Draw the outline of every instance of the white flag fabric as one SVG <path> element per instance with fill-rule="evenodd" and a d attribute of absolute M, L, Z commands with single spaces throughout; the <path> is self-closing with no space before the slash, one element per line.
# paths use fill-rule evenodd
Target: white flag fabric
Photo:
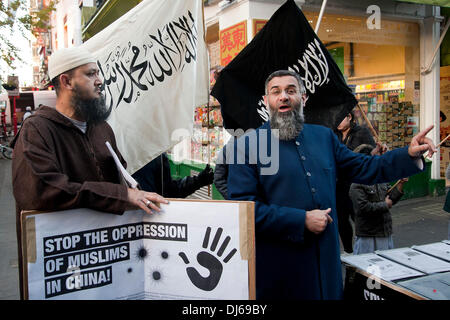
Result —
<path fill-rule="evenodd" d="M 191 135 L 192 131 L 195 107 L 207 103 L 209 90 L 208 56 L 204 36 L 204 28 L 202 0 L 145 0 L 83 44 L 98 59 L 97 63 L 103 80 L 107 106 L 112 109 L 108 122 L 114 131 L 119 149 L 127 163 L 127 172 L 133 173 L 163 152 L 169 149 L 181 140 L 181 136 Z"/>

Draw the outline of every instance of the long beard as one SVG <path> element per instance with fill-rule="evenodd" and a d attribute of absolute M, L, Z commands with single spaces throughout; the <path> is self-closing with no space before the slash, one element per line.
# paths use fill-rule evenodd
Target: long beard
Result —
<path fill-rule="evenodd" d="M 84 119 L 89 124 L 97 124 L 105 121 L 109 116 L 111 112 L 111 108 L 107 109 L 104 96 L 102 93 L 99 98 L 89 99 L 82 98 L 81 91 L 77 85 L 74 89 L 73 94 L 71 101 L 73 107 L 75 111 L 75 115 L 79 117 Z"/>
<path fill-rule="evenodd" d="M 303 107 L 301 103 L 297 105 L 294 105 L 292 110 L 287 112 L 281 113 L 276 109 L 269 108 L 270 112 L 270 125 L 272 130 L 275 129 L 274 133 L 278 138 L 280 140 L 292 140 L 296 138 L 299 134 L 303 128 L 304 120 Z"/>

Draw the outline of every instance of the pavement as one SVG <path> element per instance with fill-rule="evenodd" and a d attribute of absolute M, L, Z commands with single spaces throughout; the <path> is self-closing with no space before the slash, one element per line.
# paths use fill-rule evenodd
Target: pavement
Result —
<path fill-rule="evenodd" d="M 437 242 L 448 239 L 448 227 L 450 218 L 450 214 L 442 210 L 445 199 L 445 195 L 438 197 L 425 197 L 405 200 L 401 201 L 391 209 L 393 222 L 394 245 L 397 248 L 430 243 Z M 15 202 L 12 194 L 11 175 L 11 160 L 8 160 L 0 158 L 0 251 L 0 300 L 19 300 L 19 289 L 16 234 L 15 219 Z"/>
<path fill-rule="evenodd" d="M 18 261 L 17 260 L 17 246 L 15 220 L 15 201 L 12 193 L 11 174 L 11 160 L 4 159 L 0 157 L 0 299 L 5 300 L 15 300 L 19 299 Z"/>

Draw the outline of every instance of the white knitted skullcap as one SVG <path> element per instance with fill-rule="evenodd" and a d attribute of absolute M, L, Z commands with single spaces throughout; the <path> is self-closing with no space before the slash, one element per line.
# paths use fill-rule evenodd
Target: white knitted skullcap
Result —
<path fill-rule="evenodd" d="M 70 48 L 66 48 L 60 49 L 55 52 L 49 57 L 48 66 L 48 73 L 51 80 L 63 73 L 79 66 L 90 63 L 96 63 L 96 59 L 88 50 L 83 47 L 72 47 Z"/>

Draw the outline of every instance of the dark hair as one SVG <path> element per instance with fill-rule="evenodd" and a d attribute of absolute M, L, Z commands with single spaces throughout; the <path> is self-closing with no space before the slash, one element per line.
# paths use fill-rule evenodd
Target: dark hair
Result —
<path fill-rule="evenodd" d="M 73 72 L 75 68 L 71 69 L 62 73 L 51 80 L 51 82 L 56 92 L 56 95 L 58 95 L 60 90 L 60 83 L 59 76 L 62 74 L 66 74 L 70 76 L 71 77 L 73 76 Z"/>
<path fill-rule="evenodd" d="M 300 76 L 298 73 L 288 70 L 278 70 L 276 71 L 271 73 L 267 78 L 264 86 L 266 95 L 268 93 L 267 90 L 268 83 L 274 78 L 277 77 L 290 76 L 295 77 L 299 85 L 300 91 L 301 94 L 306 93 L 306 89 Z"/>
<path fill-rule="evenodd" d="M 349 113 L 351 116 L 350 124 L 350 128 L 354 128 L 356 125 L 357 124 L 355 119 L 355 115 L 353 110 L 352 109 Z"/>

